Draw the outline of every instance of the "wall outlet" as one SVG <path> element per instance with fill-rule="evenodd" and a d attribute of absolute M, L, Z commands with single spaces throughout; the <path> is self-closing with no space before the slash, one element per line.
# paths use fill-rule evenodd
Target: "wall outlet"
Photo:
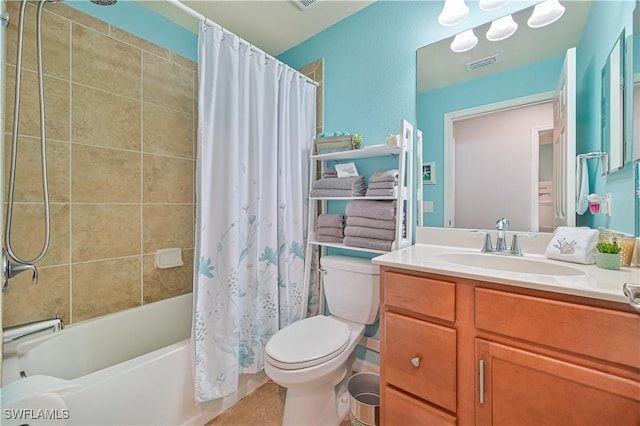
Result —
<path fill-rule="evenodd" d="M 433 205 L 433 201 L 423 201 L 423 213 L 433 213 L 434 206 Z"/>

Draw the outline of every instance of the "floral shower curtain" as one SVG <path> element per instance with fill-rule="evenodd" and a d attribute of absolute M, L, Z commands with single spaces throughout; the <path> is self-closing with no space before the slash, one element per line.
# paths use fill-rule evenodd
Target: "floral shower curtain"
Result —
<path fill-rule="evenodd" d="M 284 326 L 299 319 L 302 299 L 310 148 L 315 129 L 315 87 L 287 66 L 252 50 L 250 46 L 236 36 L 202 23 L 199 35 L 199 103 L 197 171 L 196 182 L 197 199 L 194 288 L 194 318 L 192 336 L 197 401 L 203 401 L 230 395 L 237 390 L 239 373 L 257 373 L 263 368 L 264 358 L 263 349 L 269 337 Z"/>

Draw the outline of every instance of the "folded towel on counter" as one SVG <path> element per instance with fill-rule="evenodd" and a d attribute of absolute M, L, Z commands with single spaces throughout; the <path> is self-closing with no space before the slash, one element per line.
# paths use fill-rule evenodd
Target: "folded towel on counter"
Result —
<path fill-rule="evenodd" d="M 343 189 L 358 191 L 364 189 L 366 190 L 366 187 L 363 176 L 349 176 L 351 177 L 337 178 L 324 178 L 313 182 L 312 189 L 338 189 L 345 190 Z"/>
<path fill-rule="evenodd" d="M 596 257 L 596 247 L 599 237 L 599 231 L 588 228 L 564 227 L 558 227 L 555 232 L 545 251 L 545 257 L 552 259 L 584 264 L 591 264 L 595 263 Z"/>
<path fill-rule="evenodd" d="M 388 201 L 356 200 L 353 200 L 348 203 L 345 210 L 347 216 L 356 216 L 377 219 L 391 220 L 395 219 L 396 213 L 396 200 Z"/>
<path fill-rule="evenodd" d="M 343 238 L 344 237 L 344 233 L 343 228 L 323 227 L 318 227 L 317 230 L 317 235 L 320 236 L 330 236 L 334 237 Z"/>
<path fill-rule="evenodd" d="M 310 197 L 345 197 L 364 196 L 366 191 L 363 190 L 358 192 L 355 192 L 351 190 L 337 189 L 312 189 L 310 192 Z"/>
<path fill-rule="evenodd" d="M 324 235 L 318 235 L 316 239 L 320 242 L 335 243 L 343 243 L 343 238 L 339 237 L 330 236 Z"/>
<path fill-rule="evenodd" d="M 356 247 L 373 249 L 377 250 L 390 251 L 393 243 L 393 241 L 383 240 L 371 238 L 349 236 L 345 236 L 344 240 L 344 244 L 348 246 Z"/>
<path fill-rule="evenodd" d="M 392 189 L 397 187 L 398 182 L 396 181 L 384 181 L 380 182 L 370 182 L 368 186 L 368 189 Z"/>
<path fill-rule="evenodd" d="M 317 218 L 317 227 L 325 227 L 344 228 L 344 216 L 339 214 L 320 214 Z"/>
<path fill-rule="evenodd" d="M 398 180 L 398 169 L 390 169 L 388 170 L 378 170 L 373 173 L 369 180 L 370 183 L 375 182 L 384 182 L 389 181 L 393 182 Z"/>
<path fill-rule="evenodd" d="M 388 220 L 374 219 L 365 217 L 353 216 L 349 216 L 346 220 L 346 224 L 355 226 L 382 229 L 391 230 L 395 230 L 396 226 L 396 220 Z"/>
<path fill-rule="evenodd" d="M 394 188 L 390 189 L 367 189 L 365 196 L 376 197 L 397 197 L 397 188 Z"/>
<path fill-rule="evenodd" d="M 332 168 L 323 168 L 321 175 L 322 178 L 337 178 L 338 175 L 336 169 Z"/>
<path fill-rule="evenodd" d="M 344 235 L 346 236 L 371 238 L 383 240 L 388 240 L 392 241 L 395 240 L 395 230 L 383 229 L 357 226 L 347 225 L 344 230 Z"/>

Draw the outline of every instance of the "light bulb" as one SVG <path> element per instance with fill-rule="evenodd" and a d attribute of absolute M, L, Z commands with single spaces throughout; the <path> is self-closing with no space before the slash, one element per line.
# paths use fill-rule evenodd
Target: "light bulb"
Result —
<path fill-rule="evenodd" d="M 466 5 L 465 0 L 445 0 L 444 6 L 438 18 L 439 23 L 444 26 L 451 26 L 456 25 L 464 21 L 468 17 L 469 13 L 469 7 Z"/>
<path fill-rule="evenodd" d="M 492 22 L 491 26 L 487 32 L 486 37 L 489 41 L 498 41 L 503 40 L 509 37 L 515 33 L 518 27 L 518 25 L 513 19 L 511 15 L 507 15 Z"/>
<path fill-rule="evenodd" d="M 528 25 L 532 28 L 539 28 L 550 24 L 558 20 L 564 13 L 565 7 L 560 4 L 558 0 L 546 0 L 536 5 L 532 14 L 528 21 Z"/>
<path fill-rule="evenodd" d="M 450 46 L 452 51 L 458 53 L 465 52 L 471 49 L 477 45 L 478 39 L 475 35 L 472 29 L 463 32 L 456 35 L 453 41 Z"/>
<path fill-rule="evenodd" d="M 496 10 L 504 6 L 510 2 L 510 0 L 480 0 L 479 3 L 479 8 L 484 11 L 491 11 Z"/>

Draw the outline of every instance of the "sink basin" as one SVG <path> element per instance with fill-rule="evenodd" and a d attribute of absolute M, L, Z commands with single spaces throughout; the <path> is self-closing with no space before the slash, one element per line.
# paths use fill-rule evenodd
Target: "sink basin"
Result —
<path fill-rule="evenodd" d="M 585 275 L 583 271 L 572 267 L 530 259 L 519 257 L 513 257 L 501 255 L 464 253 L 443 253 L 433 256 L 440 260 L 449 263 L 480 268 L 504 271 L 509 272 L 524 273 L 542 275 L 572 276 Z"/>

